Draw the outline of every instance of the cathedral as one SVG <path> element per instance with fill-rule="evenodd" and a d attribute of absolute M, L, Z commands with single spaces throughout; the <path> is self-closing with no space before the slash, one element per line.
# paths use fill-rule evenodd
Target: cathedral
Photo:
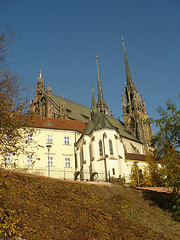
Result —
<path fill-rule="evenodd" d="M 52 93 L 50 85 L 45 90 L 45 85 L 42 77 L 42 73 L 40 70 L 40 75 L 37 81 L 37 85 L 34 100 L 31 101 L 30 109 L 39 117 L 58 118 L 76 120 L 84 121 L 86 123 L 91 120 L 94 115 L 95 107 L 97 112 L 103 113 L 107 118 L 111 117 L 113 121 L 117 121 L 117 119 L 113 118 L 111 113 L 109 111 L 107 102 L 104 100 L 101 82 L 97 57 L 96 56 L 97 74 L 98 98 L 98 102 L 92 99 L 92 105 L 91 109 L 87 107 L 64 98 L 56 95 Z M 148 153 L 148 144 L 153 134 L 152 128 L 150 124 L 145 123 L 145 121 L 148 117 L 144 101 L 143 95 L 139 96 L 139 94 L 135 83 L 133 83 L 130 71 L 125 48 L 124 40 L 122 39 L 124 58 L 126 73 L 126 85 L 124 91 L 124 95 L 121 96 L 123 115 L 124 124 L 119 121 L 122 126 L 125 130 L 127 132 L 134 137 L 136 137 L 143 145 L 144 149 L 144 153 Z"/>
<path fill-rule="evenodd" d="M 107 181 L 113 177 L 116 178 L 122 178 L 126 183 L 130 182 L 130 177 L 132 165 L 135 163 L 142 169 L 146 166 L 145 158 L 149 149 L 149 142 L 153 135 L 151 125 L 146 123 L 148 116 L 146 110 L 143 96 L 140 97 L 136 86 L 132 79 L 127 58 L 124 41 L 122 38 L 122 41 L 127 81 L 125 86 L 124 93 L 121 97 L 124 123 L 118 119 L 114 118 L 111 112 L 109 112 L 108 105 L 104 98 L 99 68 L 98 58 L 96 56 L 97 79 L 98 97 L 98 101 L 95 100 L 94 91 L 92 88 L 91 103 L 91 108 L 82 105 L 56 95 L 52 93 L 50 83 L 46 90 L 42 76 L 42 71 L 37 81 L 37 85 L 35 93 L 35 98 L 31 102 L 30 108 L 38 117 L 46 119 L 50 122 L 54 119 L 70 121 L 79 122 L 84 123 L 84 127 L 78 138 L 75 139 L 71 146 L 74 146 L 73 166 L 75 179 L 84 180 L 92 180 L 96 179 L 104 181 Z"/>

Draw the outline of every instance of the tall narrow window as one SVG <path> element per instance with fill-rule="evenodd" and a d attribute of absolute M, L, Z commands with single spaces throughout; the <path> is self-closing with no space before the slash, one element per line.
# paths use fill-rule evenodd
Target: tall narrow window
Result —
<path fill-rule="evenodd" d="M 99 140 L 99 155 L 102 156 L 103 155 L 102 142 L 103 141 Z"/>
<path fill-rule="evenodd" d="M 113 155 L 113 151 L 112 140 L 109 140 L 109 145 L 110 155 Z"/>
<path fill-rule="evenodd" d="M 65 158 L 65 168 L 70 168 L 71 166 L 70 158 Z"/>
<path fill-rule="evenodd" d="M 53 167 L 54 166 L 53 157 L 51 156 L 50 155 L 47 159 L 47 166 Z"/>
<path fill-rule="evenodd" d="M 12 163 L 11 154 L 7 153 L 9 154 L 6 154 L 5 159 L 5 164 L 10 165 Z"/>
<path fill-rule="evenodd" d="M 47 135 L 47 142 L 48 144 L 52 144 L 53 142 L 53 136 L 51 135 Z"/>
<path fill-rule="evenodd" d="M 32 155 L 27 155 L 27 165 L 31 166 L 33 164 L 33 160 Z"/>
<path fill-rule="evenodd" d="M 112 168 L 112 172 L 114 176 L 115 174 L 115 168 Z"/>
<path fill-rule="evenodd" d="M 66 145 L 70 145 L 70 138 L 67 136 L 65 136 L 64 139 L 64 144 Z"/>

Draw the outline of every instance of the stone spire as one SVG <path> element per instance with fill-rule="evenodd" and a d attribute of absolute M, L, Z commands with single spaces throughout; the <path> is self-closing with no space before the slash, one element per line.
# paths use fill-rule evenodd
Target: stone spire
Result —
<path fill-rule="evenodd" d="M 92 87 L 91 102 L 91 119 L 94 119 L 95 115 L 96 117 L 97 111 L 97 105 L 95 100 L 93 87 Z"/>
<path fill-rule="evenodd" d="M 42 70 L 40 70 L 40 75 L 38 79 L 37 80 L 37 86 L 39 90 L 43 90 L 44 91 L 45 90 L 44 81 L 42 78 Z"/>
<path fill-rule="evenodd" d="M 100 76 L 99 69 L 98 58 L 96 55 L 96 59 L 97 71 L 97 77 L 98 91 L 98 102 L 104 102 L 102 88 Z"/>
<path fill-rule="evenodd" d="M 51 90 L 50 81 L 47 89 L 46 92 L 49 97 L 51 94 Z"/>
<path fill-rule="evenodd" d="M 108 107 L 106 101 L 104 101 L 102 88 L 100 76 L 99 69 L 98 58 L 96 55 L 96 59 L 97 73 L 97 77 L 98 93 L 98 104 L 97 102 L 98 109 L 100 112 L 104 112 L 102 113 L 108 114 Z"/>
<path fill-rule="evenodd" d="M 123 118 L 125 127 L 129 129 L 129 131 L 137 137 L 144 145 L 144 152 L 147 153 L 148 149 L 148 143 L 152 137 L 153 136 L 153 132 L 151 126 L 144 123 L 144 122 L 148 117 L 148 116 L 146 112 L 144 100 L 143 96 L 139 97 L 139 94 L 135 83 L 133 84 L 131 76 L 128 62 L 123 38 L 121 38 L 123 46 L 124 58 L 125 63 L 126 75 L 127 84 L 125 87 L 125 98 L 122 97 Z"/>
<path fill-rule="evenodd" d="M 121 37 L 122 42 L 123 46 L 124 59 L 125 63 L 126 76 L 127 84 L 127 86 L 128 84 L 131 88 L 133 84 L 132 83 L 132 79 L 130 71 L 128 62 L 126 52 L 124 43 L 124 39 Z"/>

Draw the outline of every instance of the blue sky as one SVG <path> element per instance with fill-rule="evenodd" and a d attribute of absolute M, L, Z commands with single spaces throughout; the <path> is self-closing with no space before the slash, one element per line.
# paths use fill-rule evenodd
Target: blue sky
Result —
<path fill-rule="evenodd" d="M 28 94 L 29 97 L 33 97 L 37 79 L 39 75 L 39 70 L 42 69 L 42 73 L 46 86 L 50 82 L 53 93 L 87 106 L 91 105 L 91 84 L 93 84 L 97 100 L 96 63 L 95 56 L 98 55 L 100 72 L 104 97 L 107 101 L 109 107 L 113 112 L 115 117 L 122 119 L 121 94 L 124 93 L 124 84 L 126 81 L 121 35 L 124 39 L 129 64 L 133 82 L 135 82 L 140 94 L 142 92 L 145 99 L 147 111 L 150 117 L 158 118 L 156 109 L 159 105 L 164 106 L 165 102 L 169 99 L 173 100 L 179 108 L 180 70 L 180 0 L 125 0 L 30 0 L 0 0 L 0 23 L 4 26 L 10 26 L 11 29 L 18 29 L 18 39 L 8 50 L 12 55 L 10 59 L 10 69 L 21 77 L 27 85 L 31 85 L 31 89 Z"/>

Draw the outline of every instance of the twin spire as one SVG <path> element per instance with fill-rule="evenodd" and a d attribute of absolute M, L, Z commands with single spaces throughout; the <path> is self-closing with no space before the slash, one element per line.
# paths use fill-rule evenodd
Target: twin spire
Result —
<path fill-rule="evenodd" d="M 127 58 L 124 42 L 124 39 L 121 37 L 123 48 L 124 57 L 126 74 L 127 84 L 125 87 L 125 99 L 123 98 L 123 94 L 121 102 L 122 100 L 123 115 L 125 115 L 130 113 L 136 110 L 146 113 L 145 105 L 143 96 L 141 92 L 141 97 L 140 99 L 139 94 L 137 89 L 135 83 L 133 84 L 131 75 Z M 125 104 L 126 101 L 126 106 Z"/>
<path fill-rule="evenodd" d="M 125 64 L 126 73 L 127 85 L 131 86 L 132 88 L 133 82 L 132 84 L 132 79 L 130 71 L 128 62 L 126 53 L 125 49 L 124 40 L 122 36 L 121 39 L 123 47 L 124 58 Z"/>
<path fill-rule="evenodd" d="M 98 58 L 96 55 L 96 59 L 97 73 L 97 78 L 98 92 L 98 102 L 102 102 L 100 103 L 104 102 L 102 88 L 100 76 L 99 69 Z"/>
<path fill-rule="evenodd" d="M 97 75 L 97 79 L 98 95 L 98 102 L 95 101 L 94 92 L 93 87 L 92 90 L 91 107 L 91 114 L 92 118 L 99 112 L 101 112 L 105 114 L 109 114 L 108 109 L 108 107 L 106 101 L 104 99 L 103 94 L 101 81 L 100 77 L 99 68 L 98 57 L 96 56 Z"/>

